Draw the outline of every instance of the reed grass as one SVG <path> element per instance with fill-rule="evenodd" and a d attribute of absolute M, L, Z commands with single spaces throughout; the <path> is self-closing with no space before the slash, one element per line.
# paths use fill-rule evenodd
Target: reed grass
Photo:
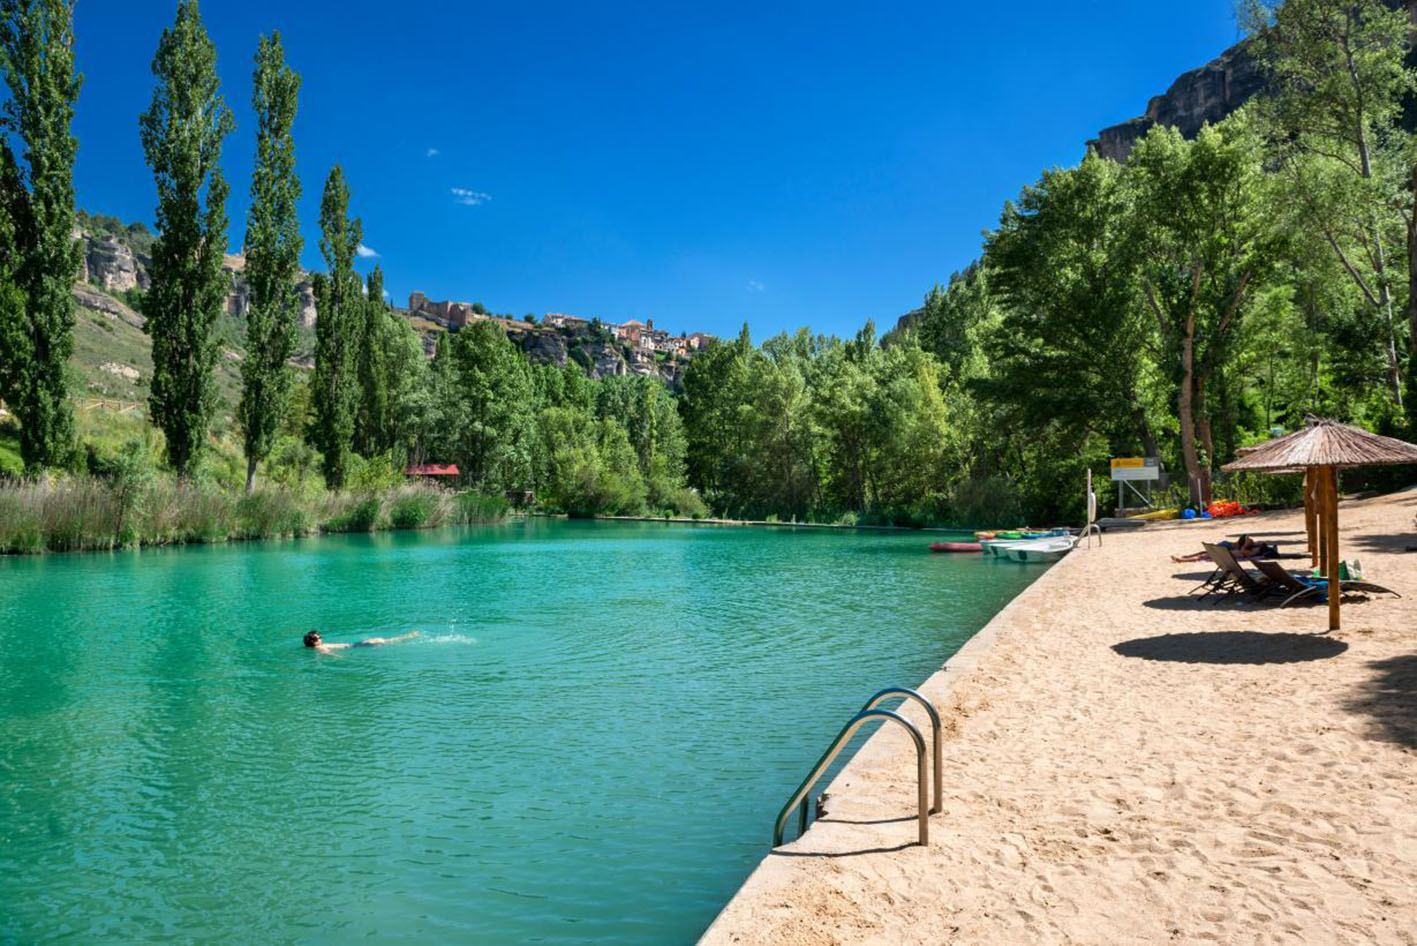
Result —
<path fill-rule="evenodd" d="M 356 494 L 268 487 L 247 496 L 233 494 L 214 485 L 184 482 L 169 476 L 104 479 L 87 476 L 47 476 L 33 480 L 0 479 L 0 553 L 23 554 L 304 536 L 326 532 L 349 532 L 427 528 L 452 524 L 495 522 L 507 517 L 510 506 L 504 498 L 471 492 L 453 493 L 426 484 L 406 484 Z"/>

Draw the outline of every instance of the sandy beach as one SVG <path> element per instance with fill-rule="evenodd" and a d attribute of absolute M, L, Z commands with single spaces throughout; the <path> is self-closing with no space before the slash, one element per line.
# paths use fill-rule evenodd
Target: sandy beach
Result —
<path fill-rule="evenodd" d="M 1208 564 L 1175 565 L 1168 556 L 1247 531 L 1294 553 L 1305 550 L 1301 512 L 1277 512 L 1239 520 L 1107 534 L 1101 546 L 1074 552 L 1028 589 L 922 688 L 945 718 L 943 811 L 931 818 L 931 846 L 915 846 L 913 748 L 894 730 L 877 733 L 832 785 L 824 819 L 764 861 L 704 936 L 706 946 L 730 944 L 1281 944 L 1417 944 L 1417 554 L 1402 551 L 1416 540 L 1417 491 L 1341 503 L 1342 557 L 1362 560 L 1368 578 L 1405 594 L 1344 605 L 1344 629 L 1329 635 L 1323 606 L 1276 607 L 1278 602 L 1199 604 L 1185 595 L 1211 570 Z"/>

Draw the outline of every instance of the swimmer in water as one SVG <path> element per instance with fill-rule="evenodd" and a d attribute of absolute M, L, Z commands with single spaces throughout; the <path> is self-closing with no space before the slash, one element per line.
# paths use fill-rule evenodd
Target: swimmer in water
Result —
<path fill-rule="evenodd" d="M 324 643 L 319 632 L 313 630 L 304 635 L 303 642 L 305 647 L 314 649 L 320 653 L 333 656 L 338 656 L 336 652 L 357 647 L 375 646 L 398 643 L 420 637 L 420 632 L 416 631 L 390 638 L 373 637 L 352 643 Z"/>

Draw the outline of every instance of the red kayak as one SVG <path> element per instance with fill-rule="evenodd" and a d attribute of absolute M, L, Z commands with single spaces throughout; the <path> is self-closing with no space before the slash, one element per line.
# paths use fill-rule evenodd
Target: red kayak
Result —
<path fill-rule="evenodd" d="M 977 542 L 932 542 L 929 546 L 930 551 L 935 552 L 982 552 L 982 546 Z"/>

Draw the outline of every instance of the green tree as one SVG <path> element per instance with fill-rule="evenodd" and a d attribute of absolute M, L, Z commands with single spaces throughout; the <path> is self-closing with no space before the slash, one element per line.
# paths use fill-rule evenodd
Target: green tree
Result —
<path fill-rule="evenodd" d="M 990 338 L 991 376 L 975 384 L 991 400 L 1006 406 L 1013 424 L 1026 420 L 1055 425 L 1079 439 L 1090 430 L 1106 429 L 1118 441 L 1141 446 L 1147 456 L 1157 456 L 1158 444 L 1141 396 L 1146 352 L 1155 343 L 1139 293 L 1129 236 L 1132 202 L 1121 167 L 1090 152 L 1077 168 L 1045 171 L 1037 183 L 1024 188 L 1017 202 L 1006 203 L 998 229 L 990 234 L 985 247 L 990 283 L 1005 305 L 1003 321 Z M 949 351 L 968 352 L 968 339 L 963 337 L 948 344 Z M 927 300 L 927 311 L 946 308 L 946 300 Z"/>
<path fill-rule="evenodd" d="M 463 477 L 476 488 L 492 490 L 525 489 L 531 473 L 531 439 L 535 432 L 531 410 L 533 393 L 529 366 L 498 323 L 478 320 L 458 332 L 449 345 L 451 390 L 448 394 L 446 422 L 442 441 L 448 456 L 459 464 Z"/>
<path fill-rule="evenodd" d="M 72 350 L 74 322 L 72 284 L 78 268 L 80 248 L 73 236 L 75 213 L 72 175 L 77 143 L 70 129 L 82 77 L 75 73 L 72 0 L 6 0 L 0 8 L 0 62 L 10 94 L 1 130 L 19 137 L 26 167 L 22 170 L 7 142 L 0 146 L 0 338 L 5 354 L 0 371 L 0 393 L 20 420 L 20 452 L 28 470 L 64 461 L 72 450 L 73 416 L 64 373 Z"/>
<path fill-rule="evenodd" d="M 235 125 L 219 93 L 215 46 L 204 29 L 195 0 L 179 0 L 174 25 L 163 32 L 151 67 L 157 80 L 150 107 L 140 116 L 140 133 L 147 161 L 154 174 L 158 195 L 156 218 L 159 231 L 149 268 L 151 285 L 145 302 L 146 330 L 152 338 L 153 373 L 149 401 L 151 416 L 165 434 L 168 461 L 183 477 L 190 475 L 195 457 L 204 443 L 215 403 L 212 374 L 219 347 L 212 327 L 222 309 L 227 283 L 222 266 L 227 245 L 226 184 L 219 165 L 223 139 Z"/>
<path fill-rule="evenodd" d="M 377 263 L 368 278 L 362 311 L 363 321 L 358 333 L 357 352 L 358 401 L 353 432 L 354 451 L 367 458 L 388 450 L 391 446 L 390 387 L 388 356 L 393 337 L 392 313 L 383 297 L 383 274 Z"/>
<path fill-rule="evenodd" d="M 1402 406 L 1404 355 L 1396 309 L 1405 295 L 1410 337 L 1417 338 L 1417 296 L 1409 282 L 1417 279 L 1417 266 L 1404 265 L 1407 258 L 1417 259 L 1417 217 L 1412 204 L 1417 175 L 1410 136 L 1400 125 L 1403 104 L 1417 91 L 1417 74 L 1407 67 L 1411 26 L 1406 7 L 1377 0 L 1247 0 L 1241 5 L 1269 79 L 1271 94 L 1262 104 L 1273 129 L 1273 151 L 1285 173 L 1287 203 L 1303 211 L 1300 225 L 1316 229 L 1340 261 L 1375 317 L 1392 400 Z"/>
<path fill-rule="evenodd" d="M 298 203 L 302 189 L 296 172 L 292 129 L 296 113 L 301 78 L 287 66 L 278 32 L 269 37 L 261 37 L 255 59 L 253 105 L 258 123 L 255 169 L 253 175 L 245 245 L 245 275 L 251 290 L 247 317 L 246 356 L 242 363 L 242 396 L 235 415 L 242 430 L 247 466 L 246 493 L 253 492 L 257 465 L 270 454 L 290 400 L 291 370 L 287 363 L 294 351 L 298 333 L 298 297 L 296 285 L 303 242 L 299 228 Z"/>
<path fill-rule="evenodd" d="M 358 394 L 357 380 L 359 336 L 364 314 L 362 282 L 353 267 L 354 255 L 363 235 L 360 220 L 349 218 L 349 192 L 341 166 L 336 165 L 328 176 L 322 196 L 320 248 L 329 272 L 315 275 L 314 288 L 317 312 L 315 363 L 312 399 L 313 415 L 312 442 L 322 455 L 322 469 L 329 489 L 342 489 L 354 430 Z"/>
<path fill-rule="evenodd" d="M 1270 186 L 1262 171 L 1263 153 L 1243 111 L 1215 127 L 1206 127 L 1189 143 L 1174 129 L 1154 128 L 1134 149 L 1127 169 L 1136 189 L 1135 230 L 1128 240 L 1139 249 L 1137 265 L 1143 297 L 1156 320 L 1163 343 L 1164 365 L 1177 387 L 1176 406 L 1182 456 L 1194 501 L 1209 503 L 1211 469 L 1217 459 L 1208 396 L 1211 385 L 1231 360 L 1240 325 L 1279 259 L 1281 236 L 1271 225 L 1276 212 Z"/>

